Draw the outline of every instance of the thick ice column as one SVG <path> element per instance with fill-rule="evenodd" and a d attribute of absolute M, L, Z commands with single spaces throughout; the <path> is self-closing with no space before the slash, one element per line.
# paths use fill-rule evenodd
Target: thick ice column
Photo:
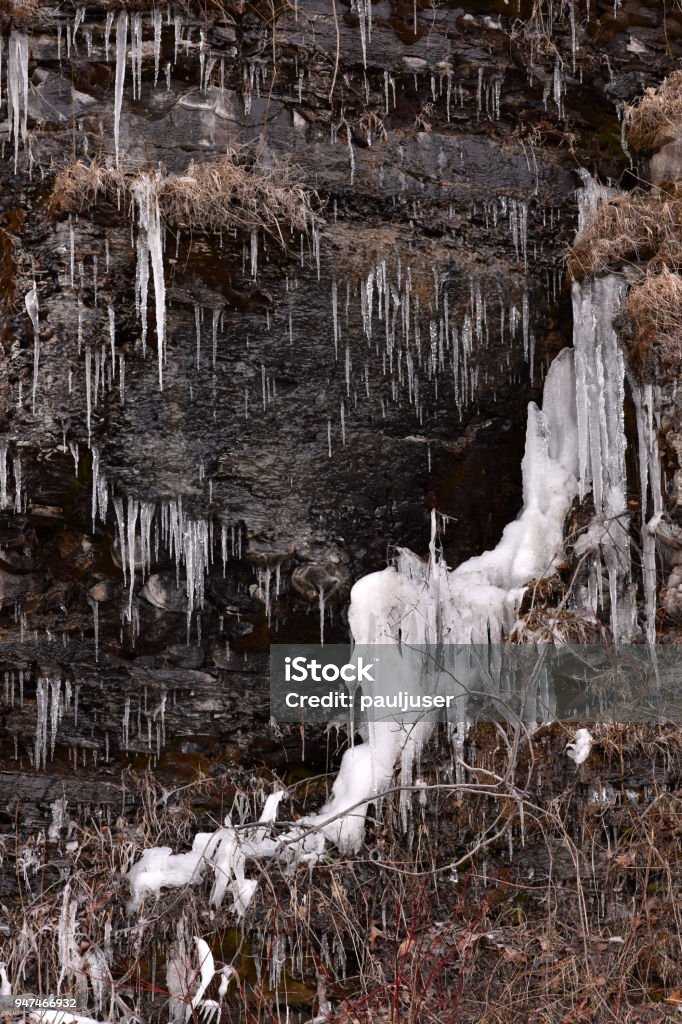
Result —
<path fill-rule="evenodd" d="M 563 554 L 563 524 L 578 487 L 576 388 L 573 351 L 566 349 L 555 359 L 547 374 L 542 411 L 532 402 L 529 407 L 523 471 L 524 507 L 516 520 L 508 524 L 497 547 L 460 565 L 451 572 L 438 552 L 433 528 L 428 562 L 402 548 L 395 565 L 361 579 L 352 589 L 349 623 L 356 644 L 394 644 L 399 651 L 427 644 L 497 644 L 514 623 L 526 582 L 551 571 L 555 560 Z M 318 824 L 386 787 L 392 775 L 394 761 L 400 756 L 402 782 L 408 781 L 420 745 L 427 739 L 431 727 L 423 724 L 418 732 L 397 723 L 377 723 L 368 729 L 368 742 L 346 753 L 329 803 L 316 818 Z M 340 819 L 325 829 L 327 837 L 351 849 L 361 841 L 365 809 L 351 819 Z M 433 687 L 438 682 L 416 666 L 401 677 L 412 679 L 412 685 Z M 457 662 L 455 678 L 475 681 L 476 668 Z"/>
<path fill-rule="evenodd" d="M 611 624 L 614 640 L 630 639 L 635 629 L 635 610 L 633 600 L 625 459 L 624 391 L 625 361 L 613 324 L 614 318 L 622 307 L 625 291 L 624 280 L 613 275 L 572 285 L 573 302 L 580 497 L 592 491 L 599 547 L 608 574 L 611 608 Z"/>

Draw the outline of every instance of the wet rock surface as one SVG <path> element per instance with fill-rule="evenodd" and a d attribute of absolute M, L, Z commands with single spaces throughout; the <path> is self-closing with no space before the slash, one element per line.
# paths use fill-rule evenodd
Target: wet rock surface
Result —
<path fill-rule="evenodd" d="M 653 3 L 566 5 L 547 38 L 529 3 L 471 2 L 436 5 L 371 4 L 371 26 L 346 5 L 310 2 L 273 15 L 258 3 L 163 9 L 157 75 L 151 11 L 143 6 L 140 93 L 135 98 L 129 41 L 120 122 L 121 167 L 191 176 L 192 167 L 237 148 L 262 162 L 291 161 L 297 180 L 318 191 L 318 237 L 244 231 L 207 232 L 201 224 L 166 226 L 167 347 L 163 391 L 159 389 L 152 285 L 143 347 L 136 275 L 136 214 L 109 197 L 71 216 L 55 213 L 50 201 L 55 171 L 76 158 L 114 164 L 115 20 L 107 28 L 110 5 L 90 3 L 76 29 L 76 5 L 42 6 L 29 34 L 27 129 L 15 163 L 9 122 L 0 173 L 0 505 L 0 823 L 5 834 L 49 829 L 54 801 L 65 795 L 83 822 L 123 819 L 138 812 L 144 788 L 133 779 L 122 794 L 121 771 L 152 769 L 165 786 L 257 767 L 267 779 L 321 772 L 337 763 L 344 745 L 319 732 L 279 731 L 269 726 L 267 650 L 271 642 L 345 640 L 348 590 L 362 574 L 382 567 L 398 544 L 425 553 L 432 507 L 450 517 L 442 541 L 451 566 L 491 546 L 519 508 L 526 402 L 540 395 L 545 369 L 570 338 L 570 302 L 561 259 L 575 228 L 580 166 L 624 187 L 649 171 L 622 147 L 619 107 L 672 70 L 682 53 L 682 12 Z M 187 581 L 187 556 L 179 562 L 168 523 L 182 513 L 184 536 L 204 525 L 207 560 Z M 682 621 L 678 557 L 672 543 L 664 608 L 672 622 Z M 680 417 L 673 410 L 666 428 L 673 462 Z M 40 313 L 36 332 L 24 299 L 34 285 Z M 538 841 L 528 870 L 548 870 Z M 667 474 L 680 502 L 679 461 Z M 8 876 L 1 893 L 15 900 L 15 882 Z M 147 516 L 149 551 L 143 551 L 142 515 Z M 608 785 L 626 785 L 614 768 Z"/>
<path fill-rule="evenodd" d="M 320 593 L 327 638 L 345 636 L 344 605 L 353 580 L 384 564 L 393 544 L 425 550 L 430 507 L 452 517 L 443 541 L 451 565 L 492 545 L 518 506 L 525 403 L 539 393 L 547 362 L 568 339 L 569 312 L 560 259 L 574 228 L 578 165 L 625 184 L 637 171 L 621 142 L 618 105 L 661 79 L 676 61 L 682 35 L 680 13 L 645 4 L 597 5 L 554 20 L 550 37 L 530 9 L 482 3 L 405 11 L 391 4 L 372 4 L 370 28 L 354 9 L 311 3 L 270 20 L 258 7 L 164 13 L 156 30 L 152 12 L 142 11 L 139 59 L 127 34 L 119 136 L 121 165 L 131 171 L 159 166 L 179 175 L 235 146 L 245 146 L 263 161 L 288 159 L 319 196 L 320 238 L 287 238 L 285 249 L 263 232 L 206 233 L 198 223 L 166 231 L 167 343 L 163 391 L 158 389 L 152 301 L 144 353 L 135 292 L 134 216 L 106 198 L 78 217 L 49 213 L 53 171 L 72 158 L 113 161 L 117 15 L 107 18 L 104 6 L 43 8 L 31 26 L 26 137 L 18 148 L 16 175 L 11 143 L 3 165 L 3 249 L 8 266 L 1 374 L 5 524 L 0 588 L 9 645 L 32 633 L 65 678 L 83 672 L 58 649 L 82 638 L 92 652 L 88 672 L 105 679 L 108 657 L 126 663 L 164 657 L 190 636 L 194 669 L 232 676 L 223 645 L 234 646 L 236 659 L 266 650 L 268 640 L 318 638 Z M 211 524 L 211 557 L 200 620 L 160 528 L 161 505 L 181 498 L 186 517 Z M 120 530 L 112 506 L 116 494 L 124 507 L 130 496 L 155 508 L 149 568 L 136 556 L 133 587 L 122 570 Z M 104 515 L 93 506 L 93 474 L 112 494 Z M 35 281 L 39 313 L 37 337 L 23 298 Z M 21 751 L 30 748 L 29 723 L 15 735 Z M 29 694 L 40 672 L 25 655 Z"/>
<path fill-rule="evenodd" d="M 159 757 L 158 723 L 150 709 L 171 693 L 164 743 L 179 735 L 228 735 L 237 726 L 229 711 L 245 663 L 259 698 L 237 705 L 246 722 L 265 721 L 265 655 L 269 641 L 345 638 L 345 604 L 354 579 L 384 564 L 394 544 L 425 551 L 431 507 L 451 517 L 442 542 L 451 565 L 494 544 L 518 506 L 526 402 L 539 394 L 547 362 L 569 338 L 570 311 L 560 260 L 574 229 L 579 164 L 618 183 L 638 172 L 621 143 L 618 105 L 659 80 L 675 62 L 682 34 L 679 12 L 667 12 L 665 34 L 657 4 L 591 5 L 589 17 L 556 17 L 550 38 L 530 10 L 482 3 L 403 12 L 393 5 L 372 4 L 371 28 L 355 12 L 319 3 L 282 12 L 273 24 L 259 9 L 226 6 L 201 16 L 191 8 L 141 16 L 141 48 L 135 61 L 127 34 L 119 132 L 120 165 L 130 172 L 159 166 L 178 175 L 234 146 L 294 165 L 298 179 L 319 193 L 320 236 L 279 241 L 263 232 L 206 233 L 200 223 L 166 228 L 167 345 L 163 392 L 158 384 L 152 287 L 143 344 L 135 279 L 135 213 L 105 197 L 78 216 L 50 212 L 52 174 L 72 158 L 113 161 L 117 20 L 100 7 L 42 9 L 29 34 L 27 137 L 3 161 L 3 240 L 7 268 L 2 364 L 4 542 L 0 579 L 7 671 L 25 674 L 25 713 L 5 706 L 1 755 L 23 770 L 35 754 L 36 684 L 41 675 L 89 692 L 93 712 L 59 713 L 54 748 L 73 749 L 79 739 L 126 761 L 121 725 L 128 701 L 139 748 Z M 184 521 L 207 524 L 203 595 L 194 593 L 163 524 L 180 499 Z M 121 561 L 133 499 L 151 520 L 146 564 L 136 535 L 133 575 Z M 35 282 L 38 333 L 23 299 Z"/>

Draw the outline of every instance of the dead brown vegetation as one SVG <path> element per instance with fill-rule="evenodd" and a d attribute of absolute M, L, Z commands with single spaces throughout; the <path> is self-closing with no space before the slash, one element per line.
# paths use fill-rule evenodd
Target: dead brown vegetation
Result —
<path fill-rule="evenodd" d="M 248 864 L 260 883 L 246 918 L 238 926 L 229 908 L 207 914 L 210 880 L 147 898 L 137 922 L 126 915 L 127 887 L 124 876 L 144 848 L 162 843 L 177 851 L 188 848 L 198 830 L 212 830 L 229 810 L 236 826 L 254 819 L 270 786 L 241 768 L 167 791 L 149 771 L 122 779 L 137 802 L 108 825 L 74 807 L 66 810 L 59 833 L 0 836 L 0 850 L 20 894 L 5 917 L 10 933 L 0 936 L 0 955 L 11 978 L 22 977 L 40 993 L 51 992 L 62 976 L 62 992 L 94 999 L 94 987 L 79 958 L 110 947 L 103 977 L 105 1005 L 115 1005 L 117 1015 L 152 1023 L 169 1020 L 168 954 L 173 946 L 185 965 L 183 1012 L 197 986 L 191 936 L 203 936 L 217 961 L 237 970 L 224 1003 L 212 1022 L 240 1020 L 273 1024 L 284 1019 L 283 1002 L 308 1021 L 328 999 L 325 1016 L 336 1024 L 502 1024 L 521 1018 L 548 1023 L 616 1020 L 625 1024 L 654 1024 L 678 1018 L 682 731 L 679 725 L 593 725 L 590 759 L 577 769 L 564 750 L 578 723 L 554 723 L 533 730 L 484 722 L 471 729 L 457 758 L 458 778 L 447 767 L 449 747 L 423 765 L 420 786 L 384 795 L 380 814 L 369 812 L 367 843 L 355 857 L 330 851 L 313 868 L 277 861 Z M 305 813 L 308 800 L 323 800 L 329 779 L 317 778 L 289 787 L 288 812 Z M 71 909 L 79 953 L 64 967 L 59 926 Z M 217 977 L 208 995 L 217 995 Z"/>
<path fill-rule="evenodd" d="M 0 25 L 4 23 L 11 23 L 21 29 L 27 30 L 34 24 L 38 17 L 40 12 L 40 4 L 39 0 L 0 0 Z"/>
<path fill-rule="evenodd" d="M 650 261 L 650 268 L 654 273 L 665 267 L 674 271 L 682 268 L 682 188 L 674 185 L 651 193 L 635 192 L 616 197 L 598 207 L 579 239 L 569 251 L 568 270 L 571 279 L 578 280 L 590 275 L 598 275 L 620 268 L 626 264 Z"/>
<path fill-rule="evenodd" d="M 53 213 L 79 213 L 92 207 L 102 198 L 131 205 L 136 187 L 145 175 L 155 178 L 155 187 L 161 213 L 168 222 L 197 230 L 216 231 L 232 228 L 252 229 L 261 228 L 284 244 L 283 226 L 297 232 L 308 233 L 316 224 L 318 199 L 316 193 L 297 182 L 292 168 L 283 164 L 264 165 L 232 150 L 220 159 L 202 164 L 192 163 L 184 175 L 163 175 L 141 169 L 123 172 L 94 161 L 89 164 L 79 161 L 63 169 L 56 177 L 50 206 Z"/>
<path fill-rule="evenodd" d="M 635 336 L 631 356 L 635 368 L 643 379 L 658 382 L 668 379 L 677 380 L 682 372 L 682 276 L 664 266 L 659 273 L 648 273 L 642 282 L 632 287 L 629 293 L 627 311 L 635 331 Z"/>
<path fill-rule="evenodd" d="M 682 71 L 676 70 L 660 86 L 646 89 L 643 96 L 634 103 L 626 107 L 625 114 L 630 144 L 636 149 L 641 150 L 651 149 L 665 141 L 666 137 L 674 136 L 682 122 Z"/>

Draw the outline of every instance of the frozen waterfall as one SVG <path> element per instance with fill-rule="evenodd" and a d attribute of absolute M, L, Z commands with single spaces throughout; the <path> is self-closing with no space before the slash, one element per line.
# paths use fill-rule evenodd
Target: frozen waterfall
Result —
<path fill-rule="evenodd" d="M 532 401 L 529 405 L 523 472 L 523 508 L 517 519 L 507 525 L 497 547 L 450 570 L 436 550 L 435 529 L 428 563 L 404 548 L 400 550 L 396 565 L 361 579 L 352 590 L 349 620 L 355 642 L 361 644 L 400 642 L 410 644 L 444 643 L 457 644 L 499 642 L 513 627 L 524 587 L 532 578 L 549 572 L 563 549 L 563 523 L 578 488 L 577 425 L 573 351 L 565 349 L 554 360 L 546 378 L 542 411 Z"/>
<path fill-rule="evenodd" d="M 580 493 L 581 500 L 591 491 L 594 504 L 594 519 L 587 533 L 578 539 L 575 552 L 578 556 L 590 559 L 590 605 L 595 612 L 598 599 L 601 604 L 601 560 L 606 567 L 610 600 L 612 634 L 615 641 L 631 639 L 636 629 L 636 601 L 632 578 L 625 459 L 626 445 L 624 415 L 625 387 L 625 360 L 613 323 L 623 303 L 625 292 L 624 280 L 614 274 L 573 285 L 573 305 Z"/>
<path fill-rule="evenodd" d="M 513 627 L 527 582 L 550 571 L 563 551 L 563 524 L 578 488 L 576 389 L 573 352 L 566 348 L 555 358 L 546 377 L 542 411 L 532 401 L 529 405 L 523 471 L 523 508 L 517 519 L 507 525 L 497 546 L 451 570 L 437 551 L 436 513 L 432 511 L 432 533 L 429 559 L 425 562 L 407 549 L 401 549 L 395 565 L 362 578 L 352 589 L 349 623 L 356 645 L 393 644 L 400 647 L 400 658 L 414 657 L 414 668 L 400 673 L 401 685 L 410 678 L 417 689 L 420 685 L 419 653 L 413 649 L 426 644 L 498 644 Z M 352 747 L 344 755 L 329 803 L 306 823 L 319 825 L 326 836 L 342 849 L 356 850 L 362 842 L 367 804 L 356 805 L 385 790 L 392 780 L 396 759 L 401 759 L 400 782 L 409 785 L 415 759 L 434 726 L 425 721 L 406 729 L 399 721 L 367 723 L 367 743 Z"/>

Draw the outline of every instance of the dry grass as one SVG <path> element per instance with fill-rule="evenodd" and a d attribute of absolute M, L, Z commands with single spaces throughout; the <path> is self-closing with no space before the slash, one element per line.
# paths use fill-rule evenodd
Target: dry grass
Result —
<path fill-rule="evenodd" d="M 635 330 L 635 339 L 631 354 L 635 367 L 643 379 L 660 383 L 664 380 L 678 380 L 682 371 L 682 275 L 671 272 L 665 265 L 658 274 L 648 273 L 642 282 L 632 287 L 629 293 L 627 311 Z"/>
<path fill-rule="evenodd" d="M 510 641 L 516 643 L 598 644 L 600 639 L 599 625 L 592 617 L 587 617 L 576 611 L 563 608 L 553 609 L 535 608 L 519 618 L 510 635 Z"/>
<path fill-rule="evenodd" d="M 41 5 L 39 0 L 0 0 L 0 26 L 4 23 L 10 23 L 21 29 L 27 30 L 30 29 L 39 17 Z"/>
<path fill-rule="evenodd" d="M 319 204 L 316 193 L 295 181 L 292 169 L 281 164 L 265 167 L 232 151 L 218 160 L 190 166 L 184 175 L 160 176 L 157 180 L 157 192 L 162 216 L 169 222 L 196 230 L 217 231 L 230 228 L 261 228 L 284 244 L 283 226 L 297 232 L 308 233 L 318 220 L 314 207 Z M 134 173 L 119 171 L 95 161 L 89 164 L 79 161 L 59 172 L 56 178 L 50 205 L 53 213 L 79 213 L 94 206 L 100 199 L 122 200 L 130 206 L 135 185 L 146 172 L 139 170 Z"/>
<path fill-rule="evenodd" d="M 654 148 L 662 143 L 668 137 L 676 135 L 682 125 L 682 71 L 676 70 L 659 87 L 646 89 L 644 95 L 637 101 L 627 107 L 625 111 L 630 143 L 635 149 L 646 150 Z"/>
<path fill-rule="evenodd" d="M 598 207 L 582 235 L 569 252 L 568 269 L 571 279 L 578 280 L 590 275 L 603 274 L 629 264 L 650 260 L 650 268 L 655 271 L 666 267 L 675 271 L 682 268 L 682 189 L 674 185 L 651 193 L 635 192 L 620 196 Z"/>
<path fill-rule="evenodd" d="M 208 914 L 208 883 L 147 899 L 136 921 L 125 915 L 125 873 L 144 847 L 159 843 L 180 851 L 230 807 L 240 821 L 250 821 L 264 798 L 264 783 L 243 770 L 192 783 L 168 794 L 151 773 L 125 776 L 126 790 L 137 794 L 137 806 L 107 825 L 74 808 L 59 840 L 40 834 L 6 836 L 7 877 L 15 880 L 21 897 L 12 901 L 9 936 L 0 937 L 0 959 L 8 961 L 10 978 L 25 976 L 27 990 L 55 991 L 63 958 L 58 932 L 67 906 L 73 910 L 79 953 L 109 949 L 104 975 L 105 1007 L 114 999 L 115 1016 L 155 1024 L 169 1019 L 165 965 L 170 944 L 184 942 L 187 959 L 187 1004 L 197 982 L 191 962 L 191 936 L 203 935 L 217 960 L 234 966 L 239 973 L 214 1024 L 231 1020 L 274 1024 L 285 1018 L 283 1002 L 306 1021 L 317 1015 L 322 994 L 332 1002 L 329 1024 L 507 1024 L 512 1018 L 546 1022 L 613 1021 L 648 1024 L 676 1018 L 676 987 L 679 983 L 679 857 L 682 732 L 679 726 L 591 725 L 594 743 L 588 762 L 577 770 L 564 751 L 577 723 L 547 725 L 530 733 L 520 725 L 503 727 L 488 723 L 474 727 L 457 759 L 457 778 L 446 746 L 422 764 L 420 787 L 409 793 L 407 818 L 398 792 L 384 797 L 380 814 L 368 815 L 367 845 L 353 858 L 330 851 L 313 869 L 273 861 L 260 864 L 259 887 L 246 919 L 237 928 L 229 910 Z M 94 1003 L 92 976 L 74 955 L 63 980 L 62 994 L 80 994 Z M 293 785 L 291 809 L 309 810 Z M 63 849 L 68 836 L 78 841 L 78 849 Z"/>

